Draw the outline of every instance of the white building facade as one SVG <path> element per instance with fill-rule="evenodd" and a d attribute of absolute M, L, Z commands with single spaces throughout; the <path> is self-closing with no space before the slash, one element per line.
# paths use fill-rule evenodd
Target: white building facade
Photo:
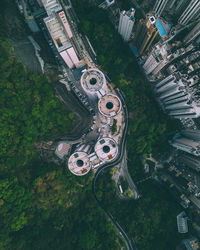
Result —
<path fill-rule="evenodd" d="M 134 8 L 132 8 L 128 11 L 123 11 L 120 13 L 120 17 L 118 29 L 119 34 L 122 36 L 123 40 L 127 42 L 128 41 L 130 40 L 133 28 L 135 21 L 134 15 L 135 11 Z"/>

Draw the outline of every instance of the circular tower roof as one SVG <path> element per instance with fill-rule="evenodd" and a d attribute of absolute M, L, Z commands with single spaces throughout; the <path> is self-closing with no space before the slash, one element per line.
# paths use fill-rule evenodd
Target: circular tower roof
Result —
<path fill-rule="evenodd" d="M 106 137 L 104 138 L 100 138 L 102 139 L 98 140 L 95 146 L 95 152 L 99 159 L 103 161 L 111 161 L 117 156 L 118 152 L 118 146 L 116 142 L 111 138 Z"/>
<path fill-rule="evenodd" d="M 112 117 L 116 115 L 120 112 L 121 108 L 121 102 L 117 95 L 110 94 L 106 94 L 108 95 L 105 95 L 99 100 L 98 105 L 99 110 L 101 114 L 108 117 Z"/>
<path fill-rule="evenodd" d="M 91 68 L 93 69 L 89 69 L 82 74 L 81 79 L 81 84 L 84 90 L 90 92 L 95 92 L 101 89 L 102 87 L 106 82 L 106 80 L 104 74 L 99 70 L 95 68 Z"/>
<path fill-rule="evenodd" d="M 89 172 L 91 167 L 89 158 L 87 153 L 83 152 L 74 152 L 70 157 L 68 161 L 68 167 L 70 171 L 74 174 L 78 176 L 82 176 L 88 173 Z"/>

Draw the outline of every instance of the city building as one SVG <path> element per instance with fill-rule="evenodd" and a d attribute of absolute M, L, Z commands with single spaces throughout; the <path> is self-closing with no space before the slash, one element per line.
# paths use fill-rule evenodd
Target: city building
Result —
<path fill-rule="evenodd" d="M 135 12 L 134 8 L 132 8 L 128 11 L 123 10 L 120 14 L 120 17 L 118 29 L 119 34 L 122 36 L 123 40 L 127 42 L 128 41 L 130 40 L 132 34 L 133 28 L 135 21 L 135 20 L 134 16 Z"/>
<path fill-rule="evenodd" d="M 153 14 L 154 12 L 156 16 L 162 16 L 172 21 L 177 20 L 179 24 L 183 25 L 187 25 L 189 22 L 194 20 L 198 18 L 199 16 L 200 11 L 199 7 L 200 5 L 200 1 L 198 0 L 157 0 L 155 4 L 153 10 Z M 176 24 L 176 23 L 177 22 L 173 23 Z"/>
<path fill-rule="evenodd" d="M 146 75 L 153 74 L 151 75 L 156 76 L 168 62 L 168 51 L 170 48 L 170 47 L 167 43 L 162 45 L 159 43 L 153 47 L 146 60 L 143 66 L 143 68 L 145 72 Z"/>
<path fill-rule="evenodd" d="M 199 99 L 197 95 L 197 90 L 191 86 L 191 80 L 186 78 L 182 75 L 177 73 L 177 74 L 170 75 L 161 81 L 156 84 L 155 85 L 155 93 L 156 93 L 161 104 L 163 108 L 169 115 L 179 119 L 182 118 L 196 118 L 200 116 L 200 106 Z"/>
<path fill-rule="evenodd" d="M 192 237 L 188 239 L 184 239 L 183 241 L 183 245 L 184 244 L 187 250 L 199 250 L 200 248 L 200 244 L 197 238 L 193 237 Z"/>
<path fill-rule="evenodd" d="M 172 195 L 180 204 L 182 206 L 185 208 L 188 208 L 190 204 L 190 200 L 172 183 L 166 176 L 161 176 L 162 183 L 164 186 Z"/>
<path fill-rule="evenodd" d="M 189 154 L 181 154 L 181 155 L 177 157 L 179 158 L 177 158 L 180 163 L 185 166 L 196 171 L 196 172 L 200 172 L 200 158 L 194 156 Z"/>
<path fill-rule="evenodd" d="M 84 71 L 81 77 L 81 81 L 80 79 L 81 85 L 86 92 L 93 94 L 99 91 L 104 94 L 104 92 L 102 92 L 102 88 L 105 86 L 106 82 L 105 76 L 104 75 L 100 70 L 92 68 L 89 69 Z"/>
<path fill-rule="evenodd" d="M 200 37 L 200 22 L 198 22 L 195 26 L 184 39 L 183 42 L 186 43 L 186 44 L 191 42 L 199 37 Z"/>
<path fill-rule="evenodd" d="M 91 163 L 89 157 L 89 153 L 91 148 L 90 145 L 86 145 L 82 144 L 84 145 L 80 145 L 75 151 L 69 158 L 68 163 L 68 167 L 70 171 L 74 174 L 78 176 L 82 176 L 87 174 L 90 171 L 91 167 Z"/>
<path fill-rule="evenodd" d="M 66 64 L 70 69 L 74 67 L 79 64 L 79 59 L 76 52 L 74 47 L 72 46 L 72 42 L 71 40 L 73 36 L 72 32 L 70 28 L 69 24 L 63 11 L 56 13 L 51 13 L 51 15 L 45 18 L 44 19 L 45 24 L 58 51 L 60 55 L 63 59 Z"/>
<path fill-rule="evenodd" d="M 117 115 L 121 110 L 121 102 L 118 96 L 111 94 L 107 94 L 103 96 L 99 99 L 98 106 L 99 112 L 103 115 L 107 117 L 112 117 Z"/>
<path fill-rule="evenodd" d="M 55 12 L 57 12 L 62 10 L 62 6 L 60 4 L 59 0 L 40 0 L 39 3 L 40 5 L 42 1 L 42 3 L 48 15 L 49 16 Z"/>
<path fill-rule="evenodd" d="M 95 152 L 99 159 L 104 162 L 108 162 L 114 160 L 116 157 L 118 153 L 118 146 L 114 139 L 110 138 L 107 138 L 105 137 L 98 140 L 95 146 Z"/>
<path fill-rule="evenodd" d="M 95 1 L 98 6 L 99 7 L 105 9 L 109 8 L 109 7 L 115 3 L 115 0 L 95 0 Z"/>
<path fill-rule="evenodd" d="M 178 232 L 181 233 L 187 233 L 188 231 L 187 217 L 185 212 L 184 211 L 182 212 L 181 213 L 177 215 L 177 222 Z"/>
<path fill-rule="evenodd" d="M 68 143 L 70 142 L 64 141 L 63 142 L 59 142 L 59 143 L 56 149 L 55 154 L 61 159 L 63 159 L 67 154 L 68 156 L 69 151 L 71 147 L 72 146 Z"/>
<path fill-rule="evenodd" d="M 190 20 L 195 19 L 197 17 L 199 17 L 200 11 L 200 0 L 191 0 L 189 4 L 178 20 L 179 23 L 183 25 L 184 25 L 188 24 Z"/>
<path fill-rule="evenodd" d="M 137 51 L 140 55 L 145 54 L 149 51 L 150 51 L 151 47 L 160 41 L 160 38 L 163 42 L 164 41 L 168 38 L 168 34 L 171 28 L 171 27 L 164 19 L 160 18 L 156 18 L 153 14 L 150 13 L 146 15 L 146 19 L 140 19 L 139 24 L 138 22 L 136 33 L 134 39 L 134 44 L 137 50 Z"/>
<path fill-rule="evenodd" d="M 177 149 L 188 153 L 196 156 L 200 156 L 200 141 L 194 137 L 194 134 L 190 135 L 189 133 L 184 134 L 184 130 L 183 132 L 182 130 L 180 134 L 176 134 L 172 140 L 170 142 L 171 145 Z M 197 134 L 198 136 L 200 131 L 197 131 Z"/>

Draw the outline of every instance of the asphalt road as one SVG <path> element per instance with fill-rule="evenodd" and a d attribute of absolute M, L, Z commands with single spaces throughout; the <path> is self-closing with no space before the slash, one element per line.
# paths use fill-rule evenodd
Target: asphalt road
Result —
<path fill-rule="evenodd" d="M 97 180 L 105 171 L 114 167 L 119 163 L 122 161 L 124 155 L 126 143 L 126 137 L 128 129 L 128 112 L 123 96 L 118 88 L 116 91 L 120 98 L 121 99 L 124 110 L 126 122 L 125 121 L 125 126 L 119 151 L 119 154 L 116 160 L 112 162 L 106 164 L 100 167 L 97 171 L 93 180 L 92 187 L 92 189 L 95 199 L 106 215 L 112 222 L 118 231 L 119 233 L 124 239 L 129 250 L 137 250 L 137 247 L 135 243 L 127 234 L 124 230 L 115 219 L 112 215 L 112 214 L 107 211 L 106 210 L 104 206 L 98 198 L 96 192 L 96 182 Z"/>

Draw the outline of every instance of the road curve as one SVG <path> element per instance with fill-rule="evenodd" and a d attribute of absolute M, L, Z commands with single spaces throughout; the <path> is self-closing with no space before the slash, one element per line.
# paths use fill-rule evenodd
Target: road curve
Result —
<path fill-rule="evenodd" d="M 130 238 L 119 224 L 114 218 L 110 212 L 106 211 L 105 207 L 104 206 L 98 198 L 96 192 L 96 182 L 99 176 L 100 177 L 103 173 L 104 171 L 110 169 L 118 164 L 122 159 L 124 154 L 126 142 L 126 138 L 128 127 L 128 112 L 125 101 L 122 94 L 118 88 L 115 89 L 120 98 L 124 109 L 125 115 L 125 126 L 120 147 L 119 154 L 116 160 L 110 163 L 108 163 L 100 167 L 97 171 L 94 177 L 92 184 L 92 191 L 94 195 L 95 199 L 106 215 L 112 222 L 120 234 L 124 239 L 129 250 L 137 250 L 137 248 L 135 242 Z"/>

